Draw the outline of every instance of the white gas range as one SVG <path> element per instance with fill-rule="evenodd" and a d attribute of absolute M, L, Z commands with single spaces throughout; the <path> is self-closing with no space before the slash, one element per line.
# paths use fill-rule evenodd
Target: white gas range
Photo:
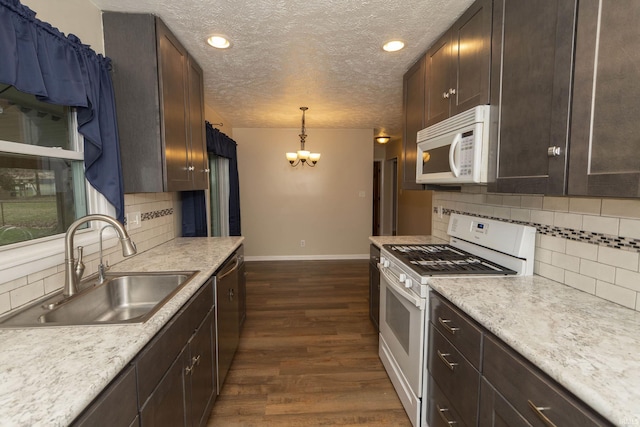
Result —
<path fill-rule="evenodd" d="M 403 245 L 383 245 L 379 265 L 380 273 L 380 334 L 379 355 L 413 425 L 417 427 L 426 425 L 426 405 L 422 405 L 423 397 L 427 394 L 425 377 L 426 365 L 429 280 L 435 277 L 439 278 L 454 279 L 458 277 L 528 275 L 533 275 L 535 239 L 536 228 L 517 224 L 452 213 L 448 227 L 449 244 Z"/>

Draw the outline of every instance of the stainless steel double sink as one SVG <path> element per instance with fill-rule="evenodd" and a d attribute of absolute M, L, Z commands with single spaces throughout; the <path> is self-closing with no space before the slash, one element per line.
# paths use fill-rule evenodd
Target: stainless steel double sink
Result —
<path fill-rule="evenodd" d="M 173 271 L 163 272 L 107 273 L 103 283 L 99 283 L 97 278 L 81 282 L 82 291 L 70 298 L 64 299 L 60 291 L 52 296 L 48 296 L 33 303 L 19 311 L 0 318 L 0 328 L 76 325 L 89 325 L 143 323 L 152 316 L 196 275 L 199 271 Z"/>

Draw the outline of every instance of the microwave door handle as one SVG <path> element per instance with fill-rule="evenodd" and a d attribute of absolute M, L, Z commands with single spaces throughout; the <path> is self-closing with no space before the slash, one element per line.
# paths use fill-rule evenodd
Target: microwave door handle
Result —
<path fill-rule="evenodd" d="M 459 171 L 457 167 L 456 167 L 454 155 L 455 155 L 455 151 L 459 143 L 461 142 L 462 138 L 462 134 L 458 133 L 451 144 L 449 154 L 449 163 L 451 171 L 455 178 L 459 176 Z"/>

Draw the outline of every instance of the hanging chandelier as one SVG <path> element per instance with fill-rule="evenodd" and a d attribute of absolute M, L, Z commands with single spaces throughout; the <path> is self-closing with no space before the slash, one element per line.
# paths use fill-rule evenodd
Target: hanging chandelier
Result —
<path fill-rule="evenodd" d="M 300 138 L 300 149 L 296 152 L 287 152 L 286 157 L 292 167 L 294 167 L 300 164 L 303 166 L 306 164 L 311 167 L 314 167 L 322 155 L 319 153 L 312 153 L 305 149 L 305 140 L 307 136 L 305 132 L 305 113 L 308 107 L 300 107 L 300 110 L 302 110 L 302 124 Z"/>

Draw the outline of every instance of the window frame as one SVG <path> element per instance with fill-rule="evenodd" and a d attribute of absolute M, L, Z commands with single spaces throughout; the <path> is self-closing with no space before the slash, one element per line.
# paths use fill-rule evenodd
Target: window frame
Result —
<path fill-rule="evenodd" d="M 60 234 L 26 241 L 0 247 L 0 283 L 4 283 L 64 264 L 65 260 L 65 234 Z M 77 112 L 73 108 L 69 114 L 69 131 L 72 150 L 39 146 L 0 140 L 0 152 L 69 159 L 82 161 L 84 171 L 84 137 L 77 131 Z M 104 214 L 115 217 L 115 208 L 96 190 L 91 186 L 85 176 L 84 179 L 87 214 Z M 77 246 L 83 246 L 85 256 L 99 252 L 100 223 L 91 222 L 88 228 L 77 231 L 73 242 Z M 106 239 L 107 236 L 113 236 L 113 233 L 106 233 L 104 245 L 105 248 L 115 245 L 116 239 Z"/>

